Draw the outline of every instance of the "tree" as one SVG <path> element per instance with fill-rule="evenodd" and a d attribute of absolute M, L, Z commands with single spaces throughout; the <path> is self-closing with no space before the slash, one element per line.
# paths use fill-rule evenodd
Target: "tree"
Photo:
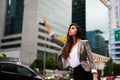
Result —
<path fill-rule="evenodd" d="M 113 75 L 115 76 L 120 75 L 120 64 L 118 64 L 114 63 L 113 68 Z"/>
<path fill-rule="evenodd" d="M 42 74 L 43 70 L 43 60 L 37 58 L 37 60 L 36 58 L 30 66 L 30 68 L 31 68 L 35 71 L 40 74 Z M 39 69 L 39 73 L 37 70 L 35 69 Z"/>
<path fill-rule="evenodd" d="M 113 63 L 112 59 L 110 59 L 110 61 L 109 59 L 107 63 L 106 61 L 106 65 L 104 69 L 104 76 L 115 76 L 120 75 L 120 64 Z"/>
<path fill-rule="evenodd" d="M 55 69 L 56 67 L 55 68 L 55 63 L 54 59 L 50 58 L 46 60 L 46 68 L 49 69 Z"/>
<path fill-rule="evenodd" d="M 6 58 L 7 57 L 6 54 L 0 54 L 0 60 L 2 60 Z"/>
<path fill-rule="evenodd" d="M 109 59 L 107 63 L 106 61 L 106 65 L 104 69 L 104 76 L 112 76 L 113 70 L 113 61 L 110 57 L 110 61 Z"/>

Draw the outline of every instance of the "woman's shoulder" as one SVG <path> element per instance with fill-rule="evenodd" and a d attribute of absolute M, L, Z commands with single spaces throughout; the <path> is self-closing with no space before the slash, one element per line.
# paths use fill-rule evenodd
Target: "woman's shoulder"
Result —
<path fill-rule="evenodd" d="M 88 40 L 81 40 L 79 41 L 83 43 L 90 42 Z"/>
<path fill-rule="evenodd" d="M 89 45 L 89 41 L 87 40 L 82 40 L 81 39 L 80 44 L 85 45 Z"/>

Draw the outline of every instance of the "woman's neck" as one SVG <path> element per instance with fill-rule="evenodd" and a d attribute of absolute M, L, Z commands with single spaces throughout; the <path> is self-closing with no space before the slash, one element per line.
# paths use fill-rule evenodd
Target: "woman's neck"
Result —
<path fill-rule="evenodd" d="M 75 38 L 77 37 L 73 37 L 73 44 L 75 44 L 77 39 Z"/>
<path fill-rule="evenodd" d="M 73 44 L 75 44 L 81 39 L 78 38 L 73 37 Z"/>

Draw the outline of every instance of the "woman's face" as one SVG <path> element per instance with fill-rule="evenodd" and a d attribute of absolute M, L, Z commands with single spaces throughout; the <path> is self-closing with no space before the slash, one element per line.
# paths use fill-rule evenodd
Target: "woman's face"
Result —
<path fill-rule="evenodd" d="M 70 27 L 69 32 L 69 36 L 76 36 L 77 31 L 77 27 L 74 25 Z"/>

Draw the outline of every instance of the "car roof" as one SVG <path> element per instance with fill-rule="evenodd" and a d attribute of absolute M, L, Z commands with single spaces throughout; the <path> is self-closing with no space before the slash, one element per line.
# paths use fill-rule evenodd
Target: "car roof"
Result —
<path fill-rule="evenodd" d="M 28 69 L 34 73 L 34 74 L 38 74 L 30 68 L 24 65 L 25 64 L 20 64 L 13 62 L 0 61 L 0 65 L 1 63 L 6 64 L 11 64 L 24 67 Z"/>
<path fill-rule="evenodd" d="M 17 65 L 19 63 L 8 61 L 0 61 L 0 63 L 5 63 L 16 64 Z"/>

